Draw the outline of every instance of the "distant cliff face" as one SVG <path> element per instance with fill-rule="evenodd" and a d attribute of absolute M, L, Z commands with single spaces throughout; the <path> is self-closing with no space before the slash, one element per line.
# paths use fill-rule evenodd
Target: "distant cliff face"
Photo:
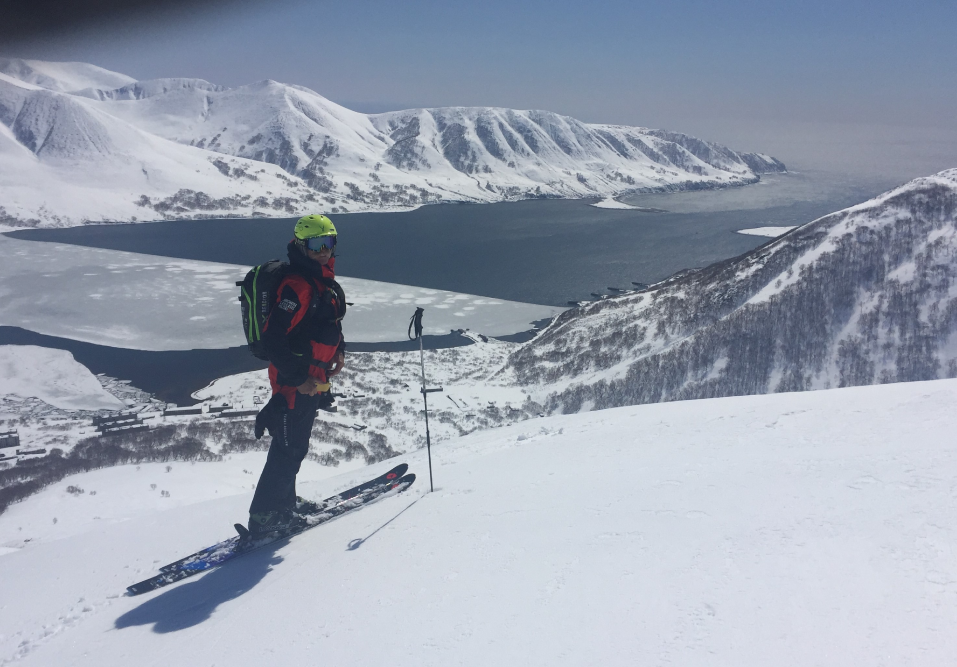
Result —
<path fill-rule="evenodd" d="M 512 355 L 506 371 L 524 385 L 541 385 L 540 395 L 549 410 L 566 412 L 663 401 L 957 377 L 957 168 L 916 180 L 872 200 L 809 223 L 741 257 L 669 279 L 645 291 L 607 299 L 565 313 L 539 336 Z"/>
<path fill-rule="evenodd" d="M 447 201 L 488 202 L 529 198 L 605 196 L 627 191 L 695 189 L 754 183 L 762 173 L 786 170 L 782 163 L 766 155 L 743 153 L 680 133 L 634 127 L 588 124 L 550 112 L 481 107 L 418 109 L 371 115 L 352 112 L 303 87 L 268 81 L 230 89 L 197 79 L 163 79 L 141 82 L 91 65 L 0 59 L 0 220 L 12 224 L 76 224 L 88 220 L 146 219 L 227 215 L 284 216 L 319 208 L 332 212 L 408 207 Z"/>

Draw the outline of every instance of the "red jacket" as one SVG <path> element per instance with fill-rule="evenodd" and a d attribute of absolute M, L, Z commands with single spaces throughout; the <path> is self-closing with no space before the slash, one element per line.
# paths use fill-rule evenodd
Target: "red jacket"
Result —
<path fill-rule="evenodd" d="M 285 277 L 277 289 L 277 302 L 270 312 L 264 328 L 262 338 L 270 362 L 269 375 L 273 393 L 284 395 L 290 409 L 294 408 L 297 392 L 296 388 L 312 377 L 323 383 L 327 382 L 326 371 L 340 349 L 345 349 L 341 328 L 341 319 L 345 312 L 344 296 L 334 279 L 334 257 L 325 265 L 311 262 L 292 242 L 289 247 L 290 274 Z"/>

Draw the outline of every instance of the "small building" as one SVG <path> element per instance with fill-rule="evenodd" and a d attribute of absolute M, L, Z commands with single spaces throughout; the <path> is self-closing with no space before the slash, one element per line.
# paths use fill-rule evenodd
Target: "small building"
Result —
<path fill-rule="evenodd" d="M 16 430 L 0 433 L 0 449 L 8 448 L 12 448 L 20 446 L 20 441 L 18 433 Z"/>

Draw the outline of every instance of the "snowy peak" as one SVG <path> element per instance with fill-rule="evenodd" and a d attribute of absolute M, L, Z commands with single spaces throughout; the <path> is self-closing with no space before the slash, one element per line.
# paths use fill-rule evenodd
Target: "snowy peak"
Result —
<path fill-rule="evenodd" d="M 630 190 L 661 190 L 742 185 L 758 181 L 760 172 L 783 171 L 785 166 L 768 156 L 745 154 L 683 134 L 636 127 L 589 124 L 547 111 L 476 107 L 417 109 L 371 115 L 353 112 L 304 87 L 267 80 L 232 89 L 198 79 L 175 78 L 141 81 L 82 63 L 53 63 L 0 59 L 0 119 L 7 128 L 4 141 L 19 142 L 25 150 L 5 150 L 0 218 L 16 224 L 71 224 L 87 220 L 237 215 L 291 215 L 320 207 L 333 212 L 405 207 L 448 201 L 487 202 L 528 198 L 606 196 Z M 101 206 L 102 191 L 70 200 L 56 184 L 81 180 L 84 156 L 96 161 L 117 155 L 118 189 L 110 209 Z M 243 185 L 251 188 L 255 172 L 285 173 L 280 188 L 265 190 L 270 200 L 252 194 L 241 201 L 221 194 Z M 30 153 L 42 160 L 65 156 L 75 161 L 70 169 L 36 179 L 15 161 Z M 198 157 L 219 171 L 200 191 L 193 181 Z M 148 189 L 142 189 L 143 176 L 162 173 L 163 179 L 150 177 Z M 69 200 L 71 213 L 51 213 Z"/>
<path fill-rule="evenodd" d="M 512 356 L 508 372 L 525 385 L 540 385 L 540 398 L 551 410 L 569 411 L 672 400 L 790 391 L 957 377 L 957 168 L 908 183 L 875 199 L 811 222 L 739 258 L 675 276 L 643 292 L 607 299 L 564 313 L 546 331 Z M 571 387 L 554 393 L 549 384 L 560 381 Z"/>
<path fill-rule="evenodd" d="M 21 81 L 59 92 L 71 92 L 89 88 L 115 89 L 136 82 L 131 77 L 89 64 L 77 62 L 51 62 L 10 58 L 0 58 L 0 73 L 6 74 Z"/>
<path fill-rule="evenodd" d="M 170 140 L 135 125 L 118 114 L 109 113 L 106 102 L 42 88 L 0 75 L 0 167 L 0 224 L 16 227 L 69 226 L 92 220 L 132 220 L 223 215 L 242 210 L 251 215 L 293 215 L 314 203 L 317 197 L 304 181 L 289 175 L 276 165 L 215 153 Z M 121 105 L 170 98 L 171 94 L 111 103 Z M 200 91 L 201 85 L 170 86 L 181 93 Z M 164 118 L 161 108 L 156 117 Z"/>

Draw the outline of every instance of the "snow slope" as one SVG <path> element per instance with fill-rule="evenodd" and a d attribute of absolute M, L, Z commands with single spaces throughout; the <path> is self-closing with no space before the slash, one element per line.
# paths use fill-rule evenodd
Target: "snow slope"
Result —
<path fill-rule="evenodd" d="M 138 598 L 120 596 L 126 585 L 154 573 L 159 566 L 230 533 L 229 524 L 243 516 L 250 498 L 238 466 L 257 469 L 263 459 L 207 464 L 114 468 L 67 479 L 0 515 L 3 576 L 0 580 L 0 661 L 24 665 L 201 665 L 324 664 L 347 665 L 636 665 L 949 665 L 956 651 L 954 591 L 957 520 L 953 500 L 957 381 L 944 380 L 836 390 L 678 402 L 545 418 L 454 440 L 433 451 L 437 491 L 428 495 L 424 451 L 405 457 L 420 478 L 410 491 L 208 574 Z M 299 492 L 319 498 L 393 466 L 394 461 L 327 479 L 308 476 Z M 68 494 L 67 484 L 85 491 Z"/>
<path fill-rule="evenodd" d="M 588 124 L 550 112 L 478 107 L 418 109 L 369 115 L 353 112 L 308 89 L 269 80 L 230 89 L 203 80 L 179 78 L 138 81 L 88 65 L 0 59 L 0 224 L 38 226 L 79 224 L 85 221 L 198 217 L 291 215 L 320 208 L 336 212 L 416 206 L 443 201 L 487 202 L 535 197 L 584 197 L 638 190 L 664 191 L 741 185 L 758 181 L 759 174 L 785 170 L 784 165 L 767 155 L 742 153 L 680 133 L 627 126 Z M 58 153 L 68 154 L 72 161 L 55 160 Z"/>
<path fill-rule="evenodd" d="M 54 62 L 8 58 L 0 58 L 0 73 L 30 84 L 59 92 L 78 92 L 84 89 L 118 88 L 136 82 L 131 77 L 89 64 L 78 62 Z"/>
<path fill-rule="evenodd" d="M 546 409 L 565 412 L 651 402 L 957 377 L 957 168 L 909 182 L 878 197 L 803 225 L 740 257 L 679 274 L 644 291 L 602 300 L 562 314 L 538 337 L 512 354 L 507 376 L 528 387 Z"/>
<path fill-rule="evenodd" d="M 75 360 L 70 352 L 33 346 L 1 345 L 0 350 L 0 396 L 12 394 L 25 398 L 34 397 L 63 410 L 120 410 L 126 406 L 122 402 L 105 391 L 90 371 Z"/>

